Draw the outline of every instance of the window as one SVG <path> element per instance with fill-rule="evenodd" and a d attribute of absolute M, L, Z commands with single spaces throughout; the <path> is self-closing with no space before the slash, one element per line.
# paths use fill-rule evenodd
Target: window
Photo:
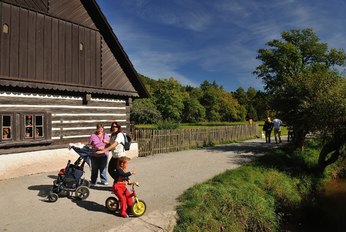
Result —
<path fill-rule="evenodd" d="M 24 115 L 24 119 L 25 131 L 25 138 L 33 138 L 33 128 L 32 119 L 33 121 L 32 115 Z"/>
<path fill-rule="evenodd" d="M 2 121 L 1 119 L 2 129 L 2 140 L 11 140 L 13 138 L 12 131 L 12 115 L 2 115 Z"/>
<path fill-rule="evenodd" d="M 84 50 L 84 45 L 81 41 L 79 45 L 79 50 L 82 51 Z"/>
<path fill-rule="evenodd" d="M 36 138 L 40 138 L 44 137 L 44 126 L 43 128 L 44 124 L 44 119 L 43 115 L 36 115 L 35 118 L 36 126 L 35 130 L 35 134 Z"/>
<path fill-rule="evenodd" d="M 42 114 L 25 114 L 23 115 L 24 123 L 24 139 L 37 139 L 44 138 L 44 115 Z"/>
<path fill-rule="evenodd" d="M 50 140 L 50 133 L 47 131 L 50 130 L 48 121 L 46 121 L 50 119 L 50 114 L 46 112 L 2 112 L 0 115 L 0 128 L 1 132 L 0 141 L 0 147 L 11 147 L 11 143 L 14 146 L 19 146 L 23 145 L 27 146 L 29 144 L 36 144 L 47 143 L 47 140 Z"/>
<path fill-rule="evenodd" d="M 9 32 L 9 26 L 7 24 L 3 24 L 2 30 L 4 34 L 8 34 Z"/>

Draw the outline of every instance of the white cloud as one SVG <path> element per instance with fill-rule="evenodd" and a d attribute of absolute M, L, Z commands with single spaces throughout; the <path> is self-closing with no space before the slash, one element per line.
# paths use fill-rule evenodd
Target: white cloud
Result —
<path fill-rule="evenodd" d="M 265 48 L 265 43 L 274 39 L 279 39 L 282 32 L 292 29 L 300 29 L 311 27 L 321 39 L 331 47 L 340 48 L 346 48 L 344 23 L 345 19 L 343 9 L 346 4 L 339 0 L 320 1 L 276 0 L 219 0 L 215 1 L 205 0 L 172 0 L 168 1 L 156 0 L 120 0 L 116 3 L 125 6 L 126 15 L 120 16 L 122 12 L 111 12 L 116 16 L 116 21 L 111 21 L 114 30 L 125 50 L 128 54 L 137 71 L 145 75 L 156 79 L 161 78 L 173 77 L 177 79 L 183 84 L 187 84 L 195 86 L 200 84 L 196 76 L 205 71 L 206 76 L 211 76 L 215 73 L 222 73 L 223 78 L 227 76 L 232 76 L 242 85 L 262 85 L 252 76 L 252 72 L 259 63 L 256 59 L 258 48 Z M 181 74 L 181 69 L 190 66 L 199 67 L 198 73 L 188 77 Z M 333 5 L 337 7 L 334 11 L 330 10 Z M 108 0 L 97 0 L 105 2 Z"/>

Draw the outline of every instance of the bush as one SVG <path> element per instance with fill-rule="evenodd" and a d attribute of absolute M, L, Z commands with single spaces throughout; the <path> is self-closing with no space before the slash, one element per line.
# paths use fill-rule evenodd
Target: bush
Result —
<path fill-rule="evenodd" d="M 158 130 L 162 130 L 167 129 L 167 130 L 172 129 L 177 129 L 179 127 L 179 123 L 169 120 L 163 120 L 156 124 L 156 126 Z"/>

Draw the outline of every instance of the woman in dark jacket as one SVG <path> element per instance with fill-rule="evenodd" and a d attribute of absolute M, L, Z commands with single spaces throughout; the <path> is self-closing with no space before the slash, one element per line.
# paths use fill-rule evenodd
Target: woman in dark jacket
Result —
<path fill-rule="evenodd" d="M 272 130 L 273 128 L 273 124 L 269 116 L 265 121 L 264 123 L 263 130 L 265 133 L 265 135 L 266 143 L 270 143 L 270 139 Z"/>

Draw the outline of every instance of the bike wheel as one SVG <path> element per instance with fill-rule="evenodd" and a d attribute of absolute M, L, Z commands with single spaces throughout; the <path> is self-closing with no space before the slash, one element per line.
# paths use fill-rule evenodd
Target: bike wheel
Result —
<path fill-rule="evenodd" d="M 54 193 L 50 193 L 48 196 L 48 200 L 51 202 L 56 202 L 58 199 L 58 194 Z"/>
<path fill-rule="evenodd" d="M 105 205 L 108 211 L 112 212 L 116 212 L 119 208 L 119 200 L 118 202 L 117 198 L 113 197 L 108 197 L 105 202 Z"/>
<path fill-rule="evenodd" d="M 88 188 L 85 186 L 79 186 L 76 190 L 75 195 L 80 199 L 85 199 L 89 196 L 90 192 Z"/>
<path fill-rule="evenodd" d="M 139 201 L 135 201 L 131 209 L 131 211 L 133 215 L 133 216 L 137 217 L 141 216 L 145 213 L 146 209 L 146 203 L 142 200 L 137 200 Z"/>

